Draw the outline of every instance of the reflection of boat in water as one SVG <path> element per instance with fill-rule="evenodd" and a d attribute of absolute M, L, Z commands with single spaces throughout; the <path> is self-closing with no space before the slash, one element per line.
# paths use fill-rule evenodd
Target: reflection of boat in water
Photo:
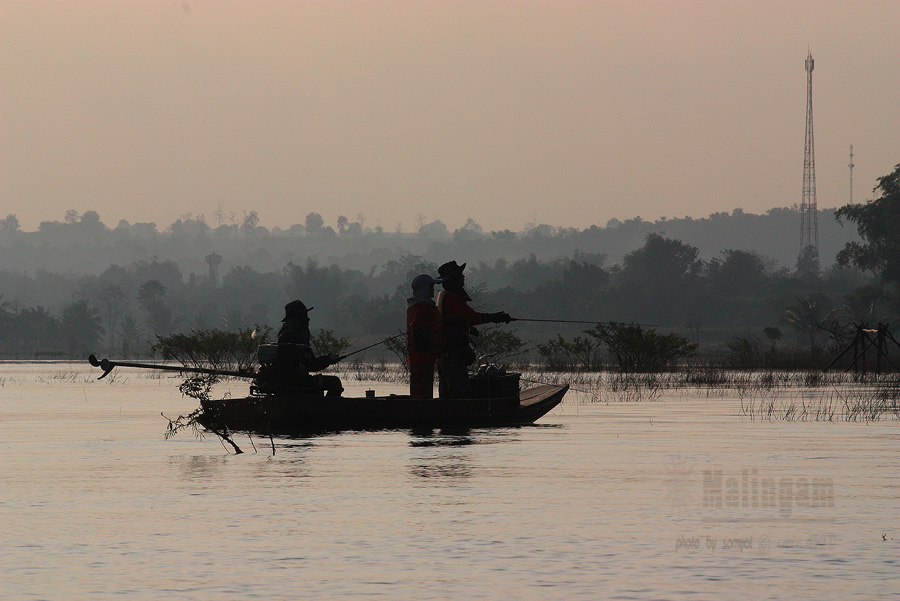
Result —
<path fill-rule="evenodd" d="M 473 399 L 419 399 L 398 395 L 375 397 L 327 397 L 320 394 L 289 393 L 252 395 L 242 398 L 201 400 L 201 411 L 196 418 L 197 422 L 213 431 L 243 431 L 264 434 L 298 435 L 327 431 L 420 428 L 468 428 L 518 426 L 531 424 L 558 405 L 567 391 L 569 386 L 540 385 L 514 394 L 493 395 L 488 390 L 488 394 L 478 394 L 478 386 Z"/>

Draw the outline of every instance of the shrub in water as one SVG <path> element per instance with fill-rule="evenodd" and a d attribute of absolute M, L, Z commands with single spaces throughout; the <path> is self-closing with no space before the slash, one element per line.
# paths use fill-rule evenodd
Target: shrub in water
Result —
<path fill-rule="evenodd" d="M 695 355 L 699 345 L 690 342 L 685 338 L 674 333 L 665 335 L 658 333 L 654 330 L 645 330 L 639 325 L 633 324 L 629 325 L 614 322 L 606 324 L 599 324 L 594 328 L 584 332 L 601 341 L 615 357 L 621 372 L 650 372 L 661 371 L 675 366 L 677 361 Z"/>

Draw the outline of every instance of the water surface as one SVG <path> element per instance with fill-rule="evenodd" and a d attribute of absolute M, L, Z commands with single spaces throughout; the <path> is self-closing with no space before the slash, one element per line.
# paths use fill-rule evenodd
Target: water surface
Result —
<path fill-rule="evenodd" d="M 0 364 L 0 479 L 0 596 L 5 599 L 287 599 L 725 599 L 896 599 L 900 594 L 900 512 L 898 423 L 752 421 L 742 417 L 739 400 L 698 391 L 664 394 L 659 400 L 631 403 L 590 403 L 576 391 L 534 427 L 471 431 L 467 433 L 355 432 L 300 439 L 234 438 L 246 453 L 234 456 L 213 435 L 198 439 L 188 432 L 165 441 L 166 418 L 193 411 L 196 402 L 177 393 L 177 379 L 117 370 L 114 380 L 96 382 L 85 365 Z M 373 386 L 379 393 L 402 392 L 402 386 L 344 381 L 350 394 Z M 230 394 L 245 394 L 243 383 L 232 383 Z"/>

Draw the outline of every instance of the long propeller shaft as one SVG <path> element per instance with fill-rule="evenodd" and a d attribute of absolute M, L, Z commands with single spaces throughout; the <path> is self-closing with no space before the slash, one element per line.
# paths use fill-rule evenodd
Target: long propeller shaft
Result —
<path fill-rule="evenodd" d="M 97 379 L 101 379 L 108 375 L 115 367 L 128 367 L 159 370 L 166 371 L 174 371 L 184 373 L 199 373 L 203 374 L 249 378 L 257 377 L 255 373 L 199 368 L 143 363 L 112 361 L 105 359 L 98 360 L 95 355 L 91 354 L 88 359 L 90 364 L 95 367 L 100 367 L 104 373 Z"/>

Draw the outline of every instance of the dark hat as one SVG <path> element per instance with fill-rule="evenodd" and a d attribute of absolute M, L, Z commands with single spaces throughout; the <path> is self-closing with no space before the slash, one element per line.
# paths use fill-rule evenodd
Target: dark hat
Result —
<path fill-rule="evenodd" d="M 459 266 L 456 261 L 451 261 L 444 264 L 439 267 L 438 271 L 442 279 L 446 279 L 453 276 L 463 272 L 466 266 L 466 262 Z"/>
<path fill-rule="evenodd" d="M 285 316 L 282 320 L 282 322 L 286 321 L 295 315 L 301 313 L 307 313 L 315 308 L 313 307 L 307 308 L 303 302 L 299 300 L 294 300 L 285 305 Z"/>
<path fill-rule="evenodd" d="M 416 290 L 423 287 L 435 284 L 438 284 L 442 282 L 442 279 L 436 279 L 428 274 L 420 274 L 412 280 L 411 286 L 413 290 Z"/>

